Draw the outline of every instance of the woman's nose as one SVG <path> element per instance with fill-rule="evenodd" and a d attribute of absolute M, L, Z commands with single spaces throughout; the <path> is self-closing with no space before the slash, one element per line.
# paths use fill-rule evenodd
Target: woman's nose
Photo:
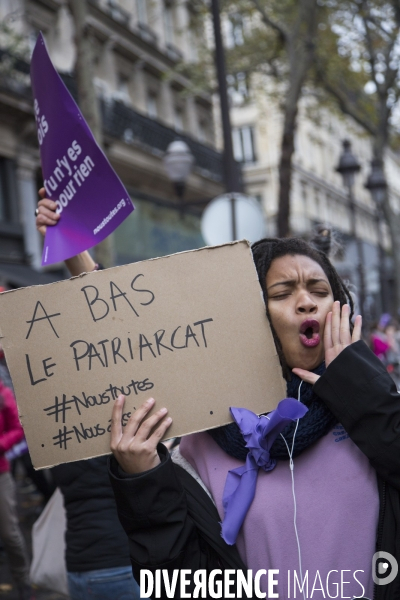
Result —
<path fill-rule="evenodd" d="M 296 310 L 300 313 L 308 314 L 312 314 L 316 312 L 318 307 L 312 297 L 307 293 L 303 293 L 299 295 L 297 303 Z"/>

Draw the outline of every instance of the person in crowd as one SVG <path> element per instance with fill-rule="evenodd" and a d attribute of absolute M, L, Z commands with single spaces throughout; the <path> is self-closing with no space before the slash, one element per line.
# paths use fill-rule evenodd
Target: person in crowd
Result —
<path fill-rule="evenodd" d="M 139 587 L 132 575 L 128 542 L 118 518 L 115 501 L 108 475 L 107 464 L 107 456 L 55 466 L 52 470 L 55 483 L 60 489 L 63 495 L 67 518 L 66 545 L 66 559 L 68 584 L 71 600 L 136 600 L 140 598 Z M 36 224 L 39 231 L 44 235 L 47 226 L 55 224 L 60 216 L 55 211 L 56 203 L 44 198 L 44 188 L 39 191 L 41 199 Z M 98 268 L 88 253 L 86 252 L 65 262 L 72 276 L 85 271 L 92 271 Z"/>
<path fill-rule="evenodd" d="M 4 351 L 2 346 L 0 343 L 0 379 L 6 387 L 14 391 L 12 381 L 6 361 Z M 0 286 L 0 293 L 6 291 L 6 287 Z"/>
<path fill-rule="evenodd" d="M 387 327 L 390 326 L 391 320 L 392 320 L 390 314 L 386 313 L 381 315 L 378 323 L 372 328 L 371 337 L 371 348 L 374 353 L 381 361 L 386 363 L 387 359 L 387 355 L 391 348 L 391 341 L 386 332 Z"/>
<path fill-rule="evenodd" d="M 371 341 L 371 348 L 374 353 L 383 363 L 399 389 L 400 385 L 400 348 L 398 338 L 398 334 L 396 325 L 390 314 L 384 313 L 376 326 L 372 328 L 370 339 Z"/>
<path fill-rule="evenodd" d="M 273 591 L 283 598 L 290 597 L 289 583 L 295 586 L 294 572 L 301 584 L 307 575 L 313 599 L 327 598 L 340 588 L 342 597 L 364 597 L 388 600 L 400 596 L 400 577 L 374 588 L 370 563 L 376 551 L 389 552 L 400 563 L 399 529 L 400 525 L 400 405 L 397 390 L 382 364 L 361 340 L 361 316 L 357 316 L 353 325 L 353 302 L 350 293 L 325 254 L 299 239 L 264 239 L 251 247 L 269 319 L 287 386 L 287 396 L 293 400 L 257 421 L 252 430 L 236 415 L 236 422 L 224 427 L 183 437 L 174 462 L 160 440 L 166 437 L 171 421 L 166 408 L 161 408 L 146 419 L 156 400 L 150 398 L 134 413 L 123 430 L 121 424 L 124 396 L 115 401 L 112 423 L 110 474 L 120 519 L 129 539 L 132 566 L 137 579 L 142 571 L 164 569 L 171 583 L 175 569 L 211 570 L 280 570 Z M 224 487 L 233 471 L 245 482 L 234 491 Z M 43 204 L 43 224 L 51 224 L 47 206 Z M 269 595 L 267 579 L 261 578 L 261 589 Z M 161 597 L 170 598 L 163 579 Z M 198 584 L 193 579 L 186 592 Z M 213 597 L 207 587 L 205 598 Z M 332 574 L 340 576 L 332 584 Z"/>
<path fill-rule="evenodd" d="M 23 438 L 24 434 L 19 420 L 17 408 L 13 392 L 0 381 L 0 537 L 8 558 L 11 573 L 16 584 L 19 600 L 28 600 L 31 595 L 29 579 L 29 560 L 23 535 L 20 528 L 17 510 L 16 490 L 14 481 L 10 473 L 10 465 L 5 455 L 16 444 Z"/>
<path fill-rule="evenodd" d="M 399 390 L 400 374 L 400 350 L 397 338 L 397 330 L 395 322 L 391 320 L 384 330 L 389 346 L 388 350 L 387 350 L 385 359 L 386 368 L 388 372 L 394 380 Z"/>
<path fill-rule="evenodd" d="M 27 444 L 25 438 L 24 438 L 7 453 L 7 457 L 11 464 L 11 473 L 15 479 L 17 471 L 17 465 L 20 464 L 24 470 L 26 475 L 43 497 L 44 504 L 46 504 L 54 492 L 55 488 L 51 475 L 48 471 L 44 472 L 44 470 L 36 471 L 33 466 Z M 5 354 L 2 346 L 0 343 L 0 381 L 14 393 L 12 381 L 5 357 Z M 0 287 L 0 292 L 7 290 L 3 287 Z"/>

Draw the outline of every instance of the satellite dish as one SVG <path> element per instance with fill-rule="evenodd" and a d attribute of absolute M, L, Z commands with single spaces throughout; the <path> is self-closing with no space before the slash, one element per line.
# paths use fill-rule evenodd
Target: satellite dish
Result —
<path fill-rule="evenodd" d="M 208 245 L 217 245 L 227 243 L 234 240 L 233 231 L 232 196 L 234 200 L 236 239 L 246 239 L 253 243 L 266 235 L 265 218 L 261 207 L 255 198 L 238 193 L 231 193 L 222 195 L 217 197 L 208 204 L 203 213 L 201 223 L 201 232 L 204 239 Z"/>

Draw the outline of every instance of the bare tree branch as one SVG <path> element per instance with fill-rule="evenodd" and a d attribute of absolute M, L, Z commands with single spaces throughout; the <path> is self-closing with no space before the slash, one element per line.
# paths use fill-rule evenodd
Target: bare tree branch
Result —
<path fill-rule="evenodd" d="M 384 53 L 385 58 L 386 72 L 384 88 L 385 95 L 387 95 L 388 91 L 393 87 L 398 76 L 398 69 L 393 69 L 390 67 L 391 57 L 394 47 L 397 41 L 398 35 L 398 31 L 396 30 L 385 50 L 385 55 Z"/>
<path fill-rule="evenodd" d="M 365 14 L 362 17 L 362 18 L 365 29 L 365 37 L 368 54 L 368 61 L 371 67 L 371 75 L 374 83 L 379 94 L 380 92 L 380 85 L 376 77 L 376 63 L 377 61 L 374 48 L 370 30 L 369 27 L 368 20 Z"/>
<path fill-rule="evenodd" d="M 277 22 L 270 18 L 259 0 L 251 0 L 260 13 L 263 21 L 267 26 L 275 30 L 281 37 L 284 42 L 288 41 L 289 34 L 285 27 L 281 24 Z"/>
<path fill-rule="evenodd" d="M 357 109 L 353 102 L 352 103 L 340 87 L 334 85 L 325 75 L 325 71 L 322 67 L 317 67 L 316 70 L 317 77 L 320 81 L 327 92 L 335 98 L 341 111 L 351 117 L 362 127 L 373 136 L 377 134 L 376 128 L 372 125 L 371 121 L 366 119 Z"/>

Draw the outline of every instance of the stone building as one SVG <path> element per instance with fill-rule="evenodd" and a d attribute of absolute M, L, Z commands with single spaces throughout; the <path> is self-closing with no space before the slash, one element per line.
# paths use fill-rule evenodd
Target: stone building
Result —
<path fill-rule="evenodd" d="M 195 61 L 198 47 L 204 42 L 189 30 L 190 3 L 183 0 L 87 0 L 87 25 L 92 36 L 94 52 L 94 80 L 101 107 L 105 150 L 107 157 L 127 188 L 136 207 L 135 211 L 120 227 L 115 237 L 117 260 L 120 264 L 203 245 L 199 227 L 200 206 L 222 192 L 222 157 L 215 148 L 211 98 L 206 94 L 191 92 L 190 80 L 173 69 L 182 58 L 187 62 Z M 42 282 L 60 276 L 60 272 L 40 272 L 42 242 L 34 227 L 34 211 L 37 200 L 37 190 L 41 183 L 40 159 L 33 116 L 32 98 L 29 81 L 29 58 L 39 31 L 44 35 L 51 59 L 69 88 L 74 92 L 73 70 L 75 62 L 74 25 L 66 0 L 0 0 L 0 187 L 0 282 L 15 286 Z M 187 182 L 184 200 L 188 208 L 182 213 L 163 165 L 163 157 L 169 144 L 176 139 L 186 141 L 194 157 L 194 166 Z"/>
<path fill-rule="evenodd" d="M 384 245 L 387 254 L 384 269 L 389 289 L 393 283 L 389 233 L 385 224 L 378 225 L 376 207 L 365 185 L 371 170 L 372 141 L 369 135 L 351 119 L 318 107 L 312 95 L 305 95 L 300 103 L 293 161 L 290 228 L 293 234 L 308 237 L 317 224 L 326 223 L 332 227 L 342 248 L 334 260 L 339 273 L 353 284 L 355 293 L 360 291 L 356 243 L 352 231 L 348 190 L 344 187 L 341 175 L 336 171 L 343 148 L 343 141 L 347 139 L 351 142 L 352 152 L 362 168 L 356 176 L 353 190 L 355 205 L 357 237 L 361 239 L 366 292 L 366 308 L 372 317 L 377 315 L 382 309 L 380 298 L 380 283 L 379 240 Z M 273 93 L 275 84 L 272 80 L 257 78 L 249 81 L 245 74 L 240 73 L 230 79 L 231 112 L 235 158 L 240 162 L 247 193 L 257 198 L 263 206 L 269 235 L 275 235 L 279 186 L 278 171 L 283 117 Z M 385 159 L 385 174 L 387 179 L 390 202 L 395 212 L 400 213 L 400 157 L 389 150 Z M 242 44 L 240 36 L 233 36 L 232 28 L 225 26 L 225 43 L 229 46 Z"/>
<path fill-rule="evenodd" d="M 390 241 L 387 227 L 378 224 L 376 207 L 365 185 L 371 169 L 372 146 L 370 137 L 350 118 L 342 118 L 325 110 L 320 111 L 306 98 L 301 102 L 293 163 L 291 201 L 291 230 L 293 234 L 308 237 L 318 223 L 331 225 L 341 248 L 334 258 L 335 265 L 342 276 L 353 284 L 355 293 L 360 292 L 357 249 L 351 226 L 351 216 L 348 191 L 343 185 L 342 178 L 336 170 L 342 150 L 342 144 L 345 139 L 351 140 L 352 150 L 361 167 L 360 172 L 355 176 L 354 191 L 357 236 L 361 238 L 366 292 L 366 305 L 372 317 L 381 311 L 380 294 L 380 267 L 378 243 L 382 242 L 387 252 L 385 270 L 389 288 L 392 284 L 392 262 L 390 258 Z M 278 167 L 279 163 L 282 122 L 281 114 L 274 102 L 265 94 L 257 93 L 252 100 L 243 99 L 235 92 L 233 99 L 232 115 L 234 150 L 236 159 L 242 163 L 242 172 L 248 194 L 257 197 L 264 208 L 269 236 L 276 234 L 277 201 L 279 190 Z M 385 171 L 391 205 L 396 212 L 400 212 L 400 157 L 388 150 L 385 162 Z"/>

